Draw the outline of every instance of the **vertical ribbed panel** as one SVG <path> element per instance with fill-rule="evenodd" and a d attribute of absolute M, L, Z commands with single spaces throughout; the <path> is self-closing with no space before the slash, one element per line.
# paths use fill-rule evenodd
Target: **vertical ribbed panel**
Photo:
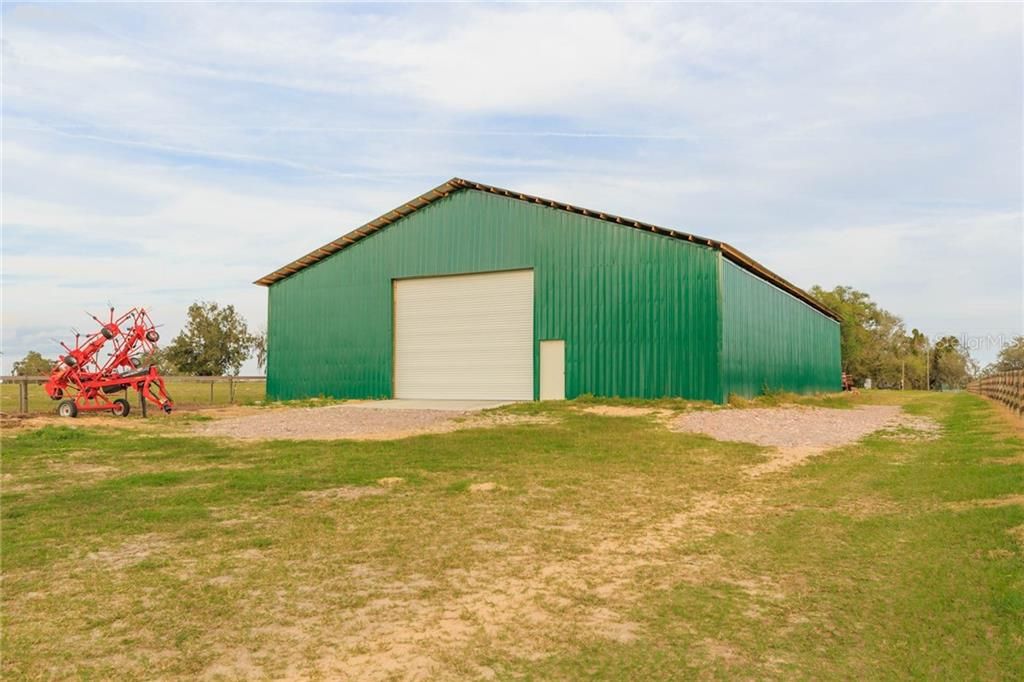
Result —
<path fill-rule="evenodd" d="M 411 277 L 533 268 L 535 292 L 534 396 L 538 391 L 537 339 L 565 339 L 566 397 L 589 393 L 601 396 L 670 397 L 722 400 L 719 363 L 718 252 L 710 248 L 546 207 L 473 190 L 464 190 L 431 204 L 362 241 L 270 287 L 268 395 L 280 400 L 320 394 L 341 397 L 386 397 L 392 393 L 392 279 Z"/>
<path fill-rule="evenodd" d="M 724 259 L 722 263 L 722 355 L 723 397 L 733 394 L 749 397 L 761 394 L 764 389 L 800 392 L 835 391 L 841 389 L 840 333 L 839 324 L 799 300 Z"/>

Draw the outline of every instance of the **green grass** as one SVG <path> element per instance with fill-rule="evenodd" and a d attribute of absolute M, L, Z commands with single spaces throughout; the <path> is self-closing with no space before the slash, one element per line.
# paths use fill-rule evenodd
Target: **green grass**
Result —
<path fill-rule="evenodd" d="M 229 387 L 226 382 L 214 383 L 211 402 L 210 384 L 198 382 L 184 377 L 170 377 L 166 379 L 168 391 L 177 405 L 183 407 L 201 407 L 209 405 L 223 406 L 229 404 Z M 235 383 L 235 403 L 243 405 L 252 405 L 265 400 L 265 381 L 246 381 Z M 34 383 L 29 385 L 29 413 L 53 413 L 57 404 L 48 397 L 40 384 Z M 2 383 L 0 387 L 0 411 L 11 414 L 18 412 L 18 386 L 13 383 Z M 134 408 L 137 406 L 137 394 L 131 390 L 128 397 Z"/>
<path fill-rule="evenodd" d="M 364 677 L 387 672 L 450 678 L 486 674 L 533 679 L 832 678 L 1021 679 L 1024 667 L 1024 440 L 981 399 L 965 394 L 865 392 L 856 397 L 806 399 L 844 408 L 867 402 L 903 404 L 908 412 L 937 419 L 945 428 L 935 440 L 900 440 L 881 433 L 778 474 L 752 479 L 743 469 L 765 458 L 762 448 L 667 431 L 654 416 L 603 417 L 574 410 L 579 404 L 521 404 L 506 411 L 550 416 L 550 423 L 521 424 L 380 442 L 227 442 L 191 437 L 181 424 L 122 430 L 79 423 L 3 433 L 3 611 L 2 672 L 5 678 L 273 677 L 278 676 Z M 496 485 L 483 493 L 471 487 L 485 481 Z"/>

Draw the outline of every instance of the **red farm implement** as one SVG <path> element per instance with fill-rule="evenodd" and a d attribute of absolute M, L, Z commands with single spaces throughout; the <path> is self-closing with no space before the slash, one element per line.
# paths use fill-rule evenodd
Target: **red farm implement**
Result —
<path fill-rule="evenodd" d="M 51 399 L 61 401 L 58 407 L 58 415 L 74 418 L 81 411 L 108 411 L 119 416 L 128 416 L 131 404 L 124 398 L 113 398 L 109 396 L 133 388 L 142 398 L 169 413 L 174 405 L 156 365 L 143 365 L 143 359 L 156 350 L 159 334 L 145 309 L 133 308 L 116 319 L 111 307 L 108 323 L 91 316 L 100 326 L 100 330 L 83 339 L 77 334 L 74 349 L 61 342 L 66 352 L 55 365 L 44 388 Z M 107 358 L 101 361 L 100 352 L 106 348 Z"/>

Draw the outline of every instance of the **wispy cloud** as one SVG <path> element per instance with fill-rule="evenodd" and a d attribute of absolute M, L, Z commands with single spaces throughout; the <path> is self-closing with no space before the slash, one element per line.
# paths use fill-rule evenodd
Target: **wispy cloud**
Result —
<path fill-rule="evenodd" d="M 172 329 L 195 297 L 235 302 L 256 325 L 265 316 L 265 292 L 249 284 L 255 277 L 455 174 L 715 236 L 743 248 L 800 285 L 853 283 L 927 332 L 1017 330 L 1022 327 L 1022 11 L 1020 5 L 370 5 L 99 4 L 3 6 L 3 79 L 4 367 L 28 349 L 52 350 L 46 338 L 81 322 L 81 308 L 152 302 Z"/>

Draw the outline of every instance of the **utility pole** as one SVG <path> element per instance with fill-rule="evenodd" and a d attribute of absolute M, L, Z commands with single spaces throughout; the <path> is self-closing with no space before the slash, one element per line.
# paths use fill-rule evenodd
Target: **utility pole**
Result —
<path fill-rule="evenodd" d="M 905 359 L 901 359 L 901 391 L 905 389 Z"/>
<path fill-rule="evenodd" d="M 930 346 L 926 345 L 926 385 L 925 390 L 930 390 Z M 925 343 L 927 344 L 927 338 Z"/>

